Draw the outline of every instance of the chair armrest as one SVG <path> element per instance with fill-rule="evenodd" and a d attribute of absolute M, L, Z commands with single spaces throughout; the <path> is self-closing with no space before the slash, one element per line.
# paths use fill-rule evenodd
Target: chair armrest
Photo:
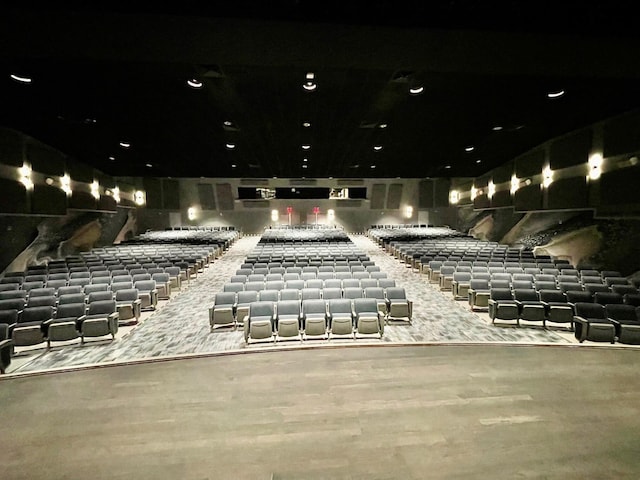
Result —
<path fill-rule="evenodd" d="M 588 322 L 585 318 L 580 316 L 574 315 L 574 322 L 577 322 L 582 324 L 587 326 Z"/>

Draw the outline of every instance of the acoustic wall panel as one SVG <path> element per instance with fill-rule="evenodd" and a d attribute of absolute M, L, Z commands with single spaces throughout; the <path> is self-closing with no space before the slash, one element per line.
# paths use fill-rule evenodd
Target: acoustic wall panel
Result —
<path fill-rule="evenodd" d="M 444 178 L 434 179 L 434 207 L 438 208 L 449 207 L 449 195 L 451 187 L 451 183 L 450 179 Z"/>
<path fill-rule="evenodd" d="M 154 178 L 149 178 L 145 177 L 143 180 L 143 185 L 146 196 L 146 207 L 152 209 L 163 209 L 162 190 L 162 184 L 160 179 Z"/>
<path fill-rule="evenodd" d="M 635 113 L 623 116 L 607 121 L 603 128 L 603 154 L 604 158 L 640 151 L 640 114 Z"/>
<path fill-rule="evenodd" d="M 418 197 L 419 209 L 426 209 L 434 207 L 434 198 L 433 200 L 434 191 L 433 180 L 422 180 L 419 182 L 418 193 Z"/>
<path fill-rule="evenodd" d="M 177 180 L 169 179 L 162 179 L 162 188 L 163 208 L 169 210 L 180 210 L 180 202 L 179 183 Z"/>
<path fill-rule="evenodd" d="M 386 209 L 399 209 L 401 201 L 403 185 L 401 184 L 390 184 L 388 189 L 386 205 Z"/>
<path fill-rule="evenodd" d="M 85 183 L 90 184 L 94 181 L 94 170 L 92 167 L 70 159 L 67 159 L 66 166 L 66 170 L 70 177 L 73 181 Z"/>
<path fill-rule="evenodd" d="M 545 160 L 545 151 L 541 148 L 517 158 L 515 161 L 515 173 L 519 179 L 530 177 L 541 174 Z"/>
<path fill-rule="evenodd" d="M 512 162 L 509 162 L 492 170 L 492 179 L 495 186 L 496 190 L 490 201 L 491 206 L 496 208 L 510 206 L 512 205 L 512 197 L 510 191 L 510 182 L 513 174 L 514 166 Z"/>
<path fill-rule="evenodd" d="M 69 208 L 73 209 L 84 210 L 97 210 L 97 201 L 91 193 L 86 191 L 74 190 L 69 198 Z"/>
<path fill-rule="evenodd" d="M 585 176 L 580 176 L 557 180 L 550 184 L 548 188 L 547 199 L 547 209 L 557 209 L 588 208 L 588 190 Z"/>
<path fill-rule="evenodd" d="M 197 186 L 198 195 L 200 206 L 203 210 L 216 210 L 216 204 L 213 191 L 213 186 L 210 184 L 199 183 Z"/>
<path fill-rule="evenodd" d="M 640 183 L 640 166 L 624 168 L 605 173 L 603 173 L 600 179 L 600 204 L 604 206 L 615 205 L 619 205 L 636 204 L 640 203 L 638 190 Z"/>
<path fill-rule="evenodd" d="M 24 186 L 19 182 L 2 178 L 0 178 L 0 212 L 3 213 L 23 214 L 29 213 L 29 207 L 27 191 Z"/>
<path fill-rule="evenodd" d="M 522 187 L 514 193 L 514 206 L 516 211 L 542 210 L 542 193 L 539 184 L 533 184 L 531 185 Z"/>
<path fill-rule="evenodd" d="M 380 210 L 384 209 L 384 205 L 386 194 L 386 184 L 373 184 L 371 197 L 370 204 L 370 209 Z"/>
<path fill-rule="evenodd" d="M 217 202 L 220 210 L 234 210 L 234 200 L 232 192 L 231 184 L 227 183 L 216 183 Z"/>
<path fill-rule="evenodd" d="M 59 177 L 64 175 L 66 163 L 65 159 L 61 153 L 45 145 L 32 140 L 27 143 L 26 148 L 27 159 L 31 165 L 33 171 L 47 175 L 55 176 Z"/>
<path fill-rule="evenodd" d="M 32 193 L 31 202 L 31 211 L 33 214 L 50 215 L 65 215 L 67 212 L 67 196 L 65 192 L 55 186 L 43 185 L 35 185 Z"/>
<path fill-rule="evenodd" d="M 549 150 L 549 161 L 551 169 L 554 170 L 586 163 L 588 159 L 592 146 L 592 131 L 590 128 L 574 132 L 567 136 L 556 140 L 551 143 Z"/>
<path fill-rule="evenodd" d="M 20 133 L 16 131 L 4 128 L 0 128 L 0 163 L 11 166 L 20 167 L 23 165 L 25 159 L 24 152 L 24 136 Z"/>

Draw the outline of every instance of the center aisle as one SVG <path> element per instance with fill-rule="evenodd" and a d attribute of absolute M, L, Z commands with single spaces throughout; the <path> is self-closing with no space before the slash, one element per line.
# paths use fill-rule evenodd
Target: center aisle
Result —
<path fill-rule="evenodd" d="M 170 300 L 127 334 L 111 343 L 100 342 L 66 346 L 43 353 L 10 373 L 18 373 L 188 355 L 261 348 L 274 348 L 272 344 L 260 342 L 247 347 L 244 341 L 242 329 L 235 330 L 221 329 L 211 332 L 209 327 L 208 310 L 213 303 L 215 295 L 231 277 L 258 243 L 260 236 L 243 236 L 232 244 L 230 248 L 180 291 L 173 294 Z M 465 301 L 455 301 L 449 293 L 439 291 L 428 283 L 425 278 L 388 254 L 366 235 L 350 235 L 351 240 L 400 286 L 405 288 L 409 299 L 414 303 L 412 324 L 396 323 L 387 326 L 383 339 L 335 340 L 313 340 L 304 342 L 306 346 L 388 343 L 482 343 L 487 342 L 541 344 L 570 342 L 556 332 L 531 328 L 503 328 L 491 325 L 480 315 L 470 311 Z M 283 346 L 300 346 L 299 341 L 279 343 Z"/>

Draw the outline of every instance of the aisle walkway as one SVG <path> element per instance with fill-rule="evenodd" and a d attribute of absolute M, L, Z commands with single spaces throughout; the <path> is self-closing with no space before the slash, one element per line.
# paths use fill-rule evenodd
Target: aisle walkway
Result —
<path fill-rule="evenodd" d="M 245 346 L 242 330 L 232 331 L 220 329 L 210 333 L 207 309 L 213 304 L 214 296 L 236 271 L 259 240 L 259 236 L 245 236 L 239 239 L 218 259 L 169 300 L 128 333 L 112 342 L 89 342 L 83 346 L 76 343 L 47 351 L 41 350 L 24 358 L 18 358 L 8 373 L 19 373 L 100 364 L 117 363 L 156 358 L 269 348 L 298 346 L 309 347 L 332 344 L 409 343 L 423 342 L 454 343 L 500 342 L 505 343 L 572 343 L 572 336 L 542 329 L 501 327 L 491 325 L 486 314 L 472 313 L 465 302 L 453 300 L 451 294 L 439 291 L 428 283 L 426 279 L 386 253 L 365 235 L 352 235 L 353 242 L 368 254 L 375 263 L 401 286 L 405 287 L 409 298 L 415 302 L 413 324 L 395 324 L 387 326 L 383 339 L 335 340 L 330 341 L 317 340 L 300 343 L 296 341 L 282 343 L 277 346 L 261 343 Z"/>

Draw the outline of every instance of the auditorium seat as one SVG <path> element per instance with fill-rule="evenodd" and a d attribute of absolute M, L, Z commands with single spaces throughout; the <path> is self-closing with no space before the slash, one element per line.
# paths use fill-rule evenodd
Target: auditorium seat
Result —
<path fill-rule="evenodd" d="M 7 370 L 11 364 L 14 351 L 14 345 L 12 341 L 9 336 L 9 326 L 6 324 L 0 322 L 0 374 L 5 374 Z"/>
<path fill-rule="evenodd" d="M 15 346 L 30 346 L 45 342 L 44 330 L 44 322 L 53 318 L 55 310 L 53 306 L 35 306 L 31 307 L 25 307 L 19 314 L 17 322 L 11 331 L 11 337 Z"/>
<path fill-rule="evenodd" d="M 387 320 L 396 319 L 406 319 L 410 324 L 412 321 L 412 312 L 413 302 L 407 298 L 404 287 L 394 286 L 396 287 L 389 287 L 385 289 L 385 295 L 387 307 Z"/>
<path fill-rule="evenodd" d="M 522 325 L 522 321 L 528 322 L 541 323 L 546 327 L 546 306 L 540 299 L 539 294 L 534 288 L 514 288 L 513 290 L 514 298 L 518 304 L 519 314 L 519 324 Z"/>
<path fill-rule="evenodd" d="M 116 308 L 120 325 L 130 324 L 134 324 L 138 322 L 141 315 L 141 307 L 142 301 L 139 296 L 139 292 L 136 287 L 120 289 L 114 292 L 114 299 L 116 302 Z"/>
<path fill-rule="evenodd" d="M 298 298 L 294 300 L 280 299 L 276 304 L 275 329 L 275 341 L 294 339 L 303 340 L 301 329 L 301 304 Z"/>
<path fill-rule="evenodd" d="M 574 306 L 574 336 L 581 344 L 586 340 L 597 342 L 602 342 L 615 343 L 615 325 L 606 315 L 605 306 L 598 303 L 593 303 L 577 302 Z"/>
<path fill-rule="evenodd" d="M 58 306 L 56 310 L 55 315 L 52 319 L 45 321 L 45 325 L 47 348 L 51 348 L 51 343 L 57 341 L 67 341 L 75 339 L 79 337 L 79 333 L 77 328 L 78 324 L 78 320 L 86 314 L 87 307 L 84 301 L 83 302 L 65 303 Z"/>
<path fill-rule="evenodd" d="M 275 302 L 271 301 L 258 301 L 250 304 L 247 317 L 244 323 L 244 338 L 247 345 L 253 340 L 258 341 L 269 340 L 273 341 L 274 333 L 275 309 Z"/>
<path fill-rule="evenodd" d="M 352 300 L 343 298 L 331 298 L 327 300 L 326 299 L 327 305 L 329 325 L 328 329 L 329 339 L 336 337 L 353 336 L 354 317 Z"/>
<path fill-rule="evenodd" d="M 490 297 L 488 301 L 488 312 L 493 324 L 494 324 L 496 320 L 514 320 L 519 327 L 519 306 L 517 302 L 514 298 L 513 291 L 509 288 L 496 288 L 492 286 L 490 289 Z"/>
<path fill-rule="evenodd" d="M 353 298 L 353 310 L 355 317 L 354 321 L 355 323 L 354 338 L 365 337 L 369 337 L 373 335 L 378 336 L 382 339 L 384 332 L 384 319 L 378 308 L 378 303 L 375 298 L 362 297 L 364 298 Z"/>
<path fill-rule="evenodd" d="M 237 301 L 237 296 L 236 292 L 219 292 L 215 294 L 214 303 L 209 309 L 209 316 L 210 330 L 212 331 L 219 327 L 235 326 L 236 322 L 235 312 Z"/>
<path fill-rule="evenodd" d="M 612 321 L 615 327 L 617 341 L 624 344 L 640 344 L 640 320 L 637 315 L 637 308 L 631 305 L 619 304 L 609 304 L 605 306 L 606 317 Z"/>
<path fill-rule="evenodd" d="M 84 345 L 86 337 L 100 337 L 110 335 L 115 340 L 115 335 L 118 331 L 118 315 L 115 300 L 98 300 L 89 303 L 87 309 L 87 313 L 78 319 L 77 323 L 77 327 L 80 333 L 81 341 Z"/>
<path fill-rule="evenodd" d="M 556 324 L 569 324 L 572 331 L 573 329 L 573 320 L 574 312 L 573 307 L 567 300 L 566 294 L 559 290 L 553 289 L 548 290 L 544 289 L 538 291 L 540 299 L 545 306 L 546 322 L 550 322 Z"/>
<path fill-rule="evenodd" d="M 489 280 L 485 278 L 478 278 L 472 277 L 469 283 L 468 300 L 470 307 L 472 311 L 488 309 L 488 303 L 490 296 L 490 287 Z"/>

